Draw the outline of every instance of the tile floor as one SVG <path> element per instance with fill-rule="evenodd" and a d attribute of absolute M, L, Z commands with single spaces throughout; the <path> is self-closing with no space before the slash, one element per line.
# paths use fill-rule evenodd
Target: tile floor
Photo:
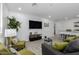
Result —
<path fill-rule="evenodd" d="M 43 42 L 42 38 L 41 40 L 34 41 L 30 42 L 26 42 L 26 48 L 31 51 L 37 55 L 42 55 L 41 45 Z"/>
<path fill-rule="evenodd" d="M 26 48 L 31 51 L 37 55 L 42 55 L 42 52 L 41 45 L 44 41 L 42 38 L 41 40 L 33 41 L 29 42 L 31 41 L 26 42 Z M 52 38 L 54 37 L 50 37 L 53 39 L 53 42 L 58 41 L 62 41 L 58 39 L 60 38 L 58 37 L 59 38 L 56 37 Z"/>

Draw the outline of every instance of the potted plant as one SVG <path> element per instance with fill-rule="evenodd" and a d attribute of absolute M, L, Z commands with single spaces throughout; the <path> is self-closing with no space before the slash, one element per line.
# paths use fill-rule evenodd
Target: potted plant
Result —
<path fill-rule="evenodd" d="M 9 17 L 7 17 L 8 21 L 9 21 L 8 24 L 7 24 L 9 29 L 16 29 L 18 31 L 21 26 L 20 27 L 21 23 L 20 22 L 16 20 L 16 18 L 12 16 L 11 18 Z"/>

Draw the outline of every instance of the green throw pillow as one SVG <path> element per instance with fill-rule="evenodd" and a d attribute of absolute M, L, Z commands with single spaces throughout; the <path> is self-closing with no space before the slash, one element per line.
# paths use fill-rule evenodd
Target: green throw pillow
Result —
<path fill-rule="evenodd" d="M 53 46 L 54 49 L 61 51 L 68 45 L 68 42 L 55 42 Z"/>
<path fill-rule="evenodd" d="M 4 49 L 0 51 L 0 54 L 3 55 L 11 55 L 12 53 L 8 50 L 10 49 L 5 48 Z"/>
<path fill-rule="evenodd" d="M 34 53 L 26 49 L 21 49 L 23 50 L 18 51 L 19 54 L 24 55 L 34 55 Z"/>
<path fill-rule="evenodd" d="M 76 39 L 79 38 L 79 36 L 76 36 Z"/>
<path fill-rule="evenodd" d="M 72 36 L 74 37 L 69 37 L 64 40 L 66 42 L 70 42 L 76 39 L 76 36 Z"/>

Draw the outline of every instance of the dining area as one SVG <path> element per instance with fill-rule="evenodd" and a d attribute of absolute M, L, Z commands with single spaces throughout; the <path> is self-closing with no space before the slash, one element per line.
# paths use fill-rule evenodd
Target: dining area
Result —
<path fill-rule="evenodd" d="M 59 35 L 62 39 L 63 40 L 70 36 L 79 36 L 79 32 L 77 31 L 70 32 L 64 31 L 65 32 L 60 32 Z"/>

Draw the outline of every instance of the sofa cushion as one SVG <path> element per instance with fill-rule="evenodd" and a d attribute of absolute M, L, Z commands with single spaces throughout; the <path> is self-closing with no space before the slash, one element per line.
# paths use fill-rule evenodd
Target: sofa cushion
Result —
<path fill-rule="evenodd" d="M 78 34 L 76 37 L 77 40 L 79 38 Z"/>
<path fill-rule="evenodd" d="M 71 36 L 73 37 L 69 37 L 64 40 L 66 42 L 70 42 L 76 39 L 76 36 Z"/>
<path fill-rule="evenodd" d="M 25 42 L 23 41 L 19 41 L 15 44 L 18 45 L 24 45 Z"/>
<path fill-rule="evenodd" d="M 3 55 L 10 55 L 11 53 L 8 48 L 7 48 L 2 44 L 0 42 L 0 54 Z"/>
<path fill-rule="evenodd" d="M 5 48 L 3 44 L 0 43 L 0 50 L 3 50 Z"/>
<path fill-rule="evenodd" d="M 75 52 L 79 51 L 79 39 L 77 39 L 73 41 L 69 43 L 69 44 L 64 50 L 65 53 L 71 52 Z"/>
<path fill-rule="evenodd" d="M 60 51 L 62 51 L 68 44 L 68 42 L 55 42 L 54 45 L 52 45 L 54 49 L 56 49 Z"/>
<path fill-rule="evenodd" d="M 18 52 L 19 54 L 24 55 L 34 55 L 34 53 L 26 49 L 22 49 L 22 50 Z"/>
<path fill-rule="evenodd" d="M 0 54 L 3 55 L 11 55 L 12 54 L 9 50 L 8 48 L 4 48 L 3 50 L 0 50 Z"/>

